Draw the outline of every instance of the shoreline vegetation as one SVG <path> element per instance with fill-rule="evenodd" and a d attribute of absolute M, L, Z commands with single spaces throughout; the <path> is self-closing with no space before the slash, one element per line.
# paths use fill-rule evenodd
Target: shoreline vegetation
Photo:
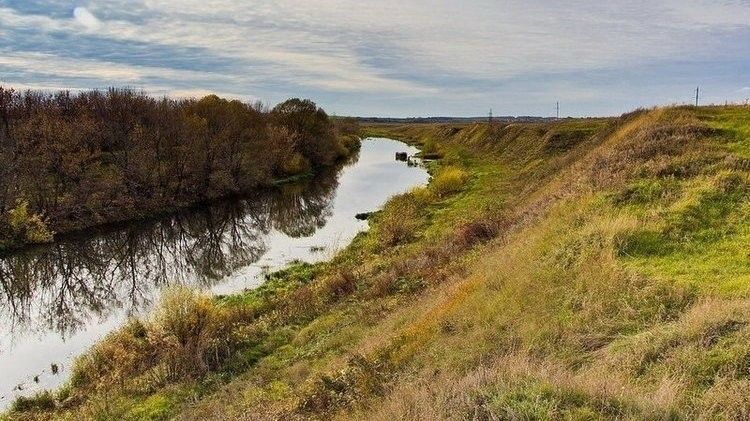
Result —
<path fill-rule="evenodd" d="M 309 176 L 323 167 L 329 167 L 351 155 L 359 146 L 359 127 L 355 119 L 332 118 L 310 100 L 290 99 L 270 109 L 260 103 L 250 104 L 210 95 L 200 99 L 158 99 L 130 89 L 114 89 L 74 93 L 63 91 L 52 93 L 30 91 L 20 92 L 0 87 L 0 252 L 9 252 L 16 248 L 53 241 L 54 235 L 79 231 L 100 226 L 148 218 Z"/>
<path fill-rule="evenodd" d="M 59 391 L 16 400 L 6 419 L 227 419 L 746 419 L 750 414 L 750 263 L 746 247 L 750 240 L 750 107 L 660 108 L 636 111 L 619 117 L 516 124 L 441 124 L 375 125 L 364 127 L 364 135 L 400 139 L 442 159 L 430 163 L 431 184 L 396 196 L 370 218 L 371 227 L 331 260 L 313 265 L 300 263 L 274 274 L 259 289 L 214 299 L 186 289 L 174 289 L 165 294 L 161 307 L 149 318 L 131 321 L 77 359 L 70 384 Z"/>

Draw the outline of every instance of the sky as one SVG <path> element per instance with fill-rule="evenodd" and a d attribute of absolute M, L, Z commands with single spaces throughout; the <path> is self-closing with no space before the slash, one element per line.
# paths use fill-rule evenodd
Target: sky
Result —
<path fill-rule="evenodd" d="M 696 86 L 701 85 L 703 103 L 743 102 L 750 97 L 750 0 L 640 0 L 618 1 L 582 0 L 384 0 L 370 1 L 338 0 L 0 0 L 0 84 L 20 89 L 104 89 L 111 86 L 138 88 L 156 96 L 199 97 L 208 94 L 274 104 L 294 96 L 313 99 L 331 114 L 366 116 L 482 116 L 492 108 L 494 115 L 554 115 L 557 100 L 564 116 L 618 115 L 638 107 L 692 102 Z"/>

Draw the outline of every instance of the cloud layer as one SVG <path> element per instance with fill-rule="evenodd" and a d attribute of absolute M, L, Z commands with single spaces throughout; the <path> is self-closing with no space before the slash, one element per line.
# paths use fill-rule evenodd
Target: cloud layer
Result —
<path fill-rule="evenodd" d="M 338 114 L 381 115 L 477 115 L 491 107 L 505 114 L 549 114 L 555 101 L 563 101 L 563 109 L 574 115 L 619 113 L 635 106 L 687 101 L 694 86 L 701 83 L 710 101 L 741 100 L 750 66 L 750 2 L 742 0 L 681 0 L 610 2 L 583 0 L 572 2 L 497 0 L 458 1 L 394 0 L 363 2 L 351 0 L 288 0 L 218 1 L 192 0 L 115 0 L 82 4 L 68 1 L 0 0 L 0 83 L 29 87 L 103 88 L 112 85 L 136 86 L 156 94 L 189 95 L 216 92 L 235 97 L 275 102 L 290 96 L 309 96 Z"/>

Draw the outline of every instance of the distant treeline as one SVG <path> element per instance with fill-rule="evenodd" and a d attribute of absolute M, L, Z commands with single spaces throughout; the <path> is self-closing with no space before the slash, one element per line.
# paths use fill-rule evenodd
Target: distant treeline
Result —
<path fill-rule="evenodd" d="M 130 89 L 110 89 L 106 92 L 92 91 L 74 94 L 66 91 L 51 93 L 28 91 L 22 93 L 0 87 L 0 250 L 16 245 L 51 241 L 53 232 L 64 232 L 107 223 L 123 221 L 244 192 L 292 176 L 307 173 L 332 164 L 351 153 L 359 144 L 357 122 L 350 119 L 332 119 L 310 100 L 290 99 L 269 110 L 258 103 L 249 104 L 212 95 L 199 99 L 158 99 Z"/>

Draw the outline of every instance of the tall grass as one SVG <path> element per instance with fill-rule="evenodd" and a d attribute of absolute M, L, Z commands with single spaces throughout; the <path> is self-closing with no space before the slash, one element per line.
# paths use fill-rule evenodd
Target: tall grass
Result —
<path fill-rule="evenodd" d="M 431 180 L 430 187 L 438 197 L 445 197 L 461 190 L 465 185 L 469 178 L 469 174 L 462 169 L 454 166 L 448 166 L 440 169 L 433 179 Z"/>

